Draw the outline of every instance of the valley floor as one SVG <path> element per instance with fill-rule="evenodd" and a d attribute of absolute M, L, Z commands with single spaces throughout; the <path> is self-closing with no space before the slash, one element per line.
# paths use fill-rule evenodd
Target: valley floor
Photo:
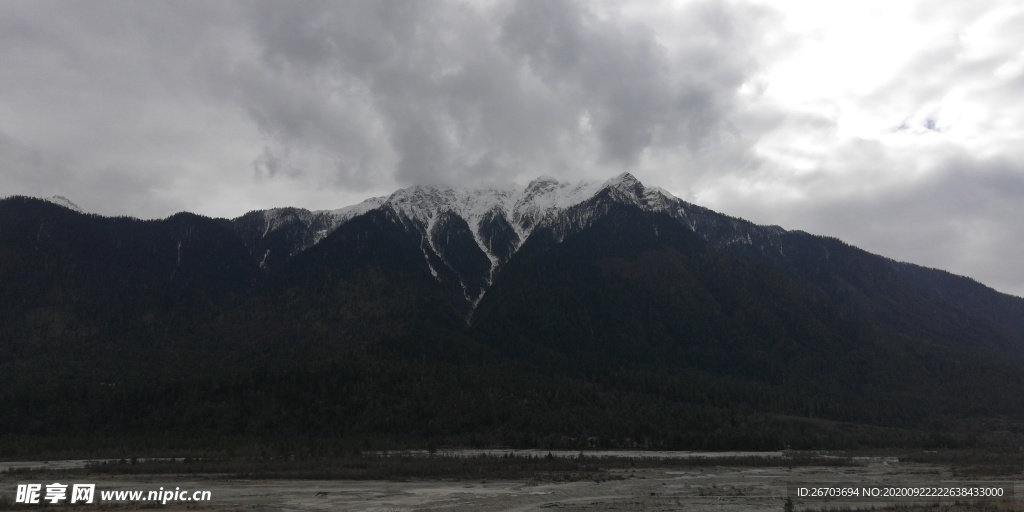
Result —
<path fill-rule="evenodd" d="M 992 477 L 957 477 L 946 465 L 900 462 L 890 457 L 862 458 L 863 465 L 839 467 L 734 467 L 614 468 L 589 478 L 570 481 L 514 480 L 407 480 L 403 481 L 245 480 L 211 474 L 180 476 L 172 474 L 150 475 L 118 475 L 82 473 L 61 477 L 59 473 L 0 473 L 0 495 L 8 509 L 29 510 L 42 506 L 11 503 L 18 483 L 95 483 L 97 492 L 168 489 L 211 492 L 209 502 L 170 502 L 165 505 L 150 502 L 104 503 L 66 508 L 77 510 L 133 510 L 137 509 L 263 511 L 332 511 L 401 512 L 418 510 L 443 511 L 521 511 L 544 510 L 573 511 L 749 511 L 784 510 L 785 502 L 796 486 L 867 487 L 1005 486 L 1016 491 L 1012 498 L 966 503 L 961 499 L 921 500 L 922 506 L 910 506 L 915 502 L 896 499 L 811 500 L 794 497 L 794 510 L 924 510 L 940 512 L 966 510 L 1024 510 L 1024 478 L 1021 474 Z"/>

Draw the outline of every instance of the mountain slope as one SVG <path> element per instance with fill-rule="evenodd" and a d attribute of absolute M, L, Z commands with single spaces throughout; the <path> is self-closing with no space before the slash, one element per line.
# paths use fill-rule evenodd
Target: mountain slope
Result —
<path fill-rule="evenodd" d="M 0 200 L 0 408 L 0 434 L 63 435 L 83 426 L 86 435 L 164 436 L 181 430 L 209 436 L 283 435 L 465 441 L 473 437 L 490 443 L 634 446 L 709 447 L 778 447 L 795 443 L 793 432 L 802 432 L 801 446 L 881 445 L 906 436 L 877 428 L 949 433 L 960 419 L 1018 421 L 1023 417 L 1024 300 L 998 293 L 967 279 L 873 255 L 834 239 L 742 221 L 690 204 L 624 174 L 601 184 L 566 184 L 539 178 L 523 188 L 412 187 L 341 210 L 313 212 L 292 207 L 250 213 L 229 221 L 182 213 L 157 222 L 85 215 L 51 202 L 18 197 Z M 800 418 L 861 425 L 853 429 L 802 424 Z M 154 403 L 162 408 L 132 416 L 124 413 Z"/>
<path fill-rule="evenodd" d="M 651 386 L 672 397 L 713 396 L 731 388 L 732 397 L 709 398 L 711 403 L 840 420 L 892 424 L 912 424 L 922 416 L 956 418 L 970 403 L 949 398 L 956 395 L 983 397 L 990 386 L 1012 386 L 1021 380 L 1015 366 L 1005 364 L 992 353 L 908 340 L 876 327 L 866 316 L 853 315 L 817 287 L 783 270 L 723 253 L 664 214 L 613 204 L 598 221 L 558 243 L 554 234 L 537 232 L 503 273 L 474 316 L 474 333 L 512 359 L 526 361 L 547 373 L 575 375 L 616 388 L 641 389 Z M 1019 399 L 985 404 L 988 412 L 1010 413 L 1021 405 Z M 978 383 L 977 375 L 985 371 L 992 380 Z"/>
<path fill-rule="evenodd" d="M 171 373 L 189 365 L 180 349 L 200 343 L 190 332 L 191 327 L 209 318 L 222 305 L 250 292 L 259 270 L 226 221 L 182 213 L 157 222 L 86 215 L 48 202 L 26 198 L 0 200 L 0 281 L 4 284 L 0 300 L 0 354 L 10 376 L 45 369 L 47 377 L 117 374 L 144 375 L 150 372 Z"/>

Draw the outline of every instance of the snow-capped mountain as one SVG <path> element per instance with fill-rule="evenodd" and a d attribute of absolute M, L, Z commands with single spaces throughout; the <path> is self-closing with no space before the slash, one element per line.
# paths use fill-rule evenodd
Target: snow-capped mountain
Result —
<path fill-rule="evenodd" d="M 375 197 L 358 204 L 335 210 L 312 211 L 295 208 L 282 208 L 252 212 L 232 221 L 263 267 L 271 266 L 316 244 L 330 233 L 353 218 L 371 211 L 384 211 L 411 234 L 418 236 L 425 263 L 436 279 L 443 269 L 437 267 L 437 261 L 457 276 L 466 298 L 475 307 L 503 267 L 536 229 L 547 229 L 559 241 L 569 234 L 585 228 L 615 204 L 635 206 L 645 211 L 667 214 L 719 247 L 739 243 L 769 247 L 777 244 L 777 235 L 785 231 L 777 227 L 763 227 L 722 215 L 684 201 L 657 187 L 647 187 L 628 172 L 604 182 L 562 182 L 550 177 L 536 178 L 525 187 L 499 186 L 467 188 L 436 186 L 416 186 L 399 190 L 388 196 Z"/>
<path fill-rule="evenodd" d="M 163 434 L 193 424 L 245 434 L 280 435 L 282 418 L 293 418 L 295 434 L 406 432 L 421 425 L 433 413 L 433 431 L 504 438 L 504 433 L 550 421 L 539 433 L 554 439 L 589 439 L 594 425 L 611 424 L 610 440 L 631 429 L 659 436 L 656 443 L 679 443 L 678 433 L 707 427 L 705 411 L 723 409 L 722 425 L 742 424 L 736 440 L 751 441 L 751 417 L 800 417 L 897 426 L 942 424 L 969 411 L 997 418 L 1024 417 L 1024 400 L 1018 391 L 1024 366 L 1024 299 L 999 293 L 969 279 L 875 255 L 831 238 L 750 223 L 691 204 L 624 174 L 603 183 L 563 183 L 544 177 L 522 187 L 413 187 L 335 211 L 289 208 L 252 212 L 230 221 L 183 212 L 159 221 L 86 215 L 43 199 L 15 196 L 0 201 L 0 375 L 15 383 L 0 409 L 16 411 L 13 433 L 37 431 L 40 424 L 66 425 L 69 433 L 86 423 L 99 438 L 138 420 L 138 432 Z M 67 393 L 52 385 L 54 375 L 76 385 L 76 417 L 57 407 L 41 424 L 36 418 L 39 389 L 53 389 L 55 402 Z M 151 417 L 119 416 L 128 398 L 180 408 Z M 209 410 L 234 411 L 228 420 L 207 423 Z M 103 382 L 115 382 L 129 394 L 112 398 Z M 746 404 L 752 415 L 736 423 L 735 404 Z M 561 409 L 581 412 L 569 425 Z M 679 405 L 678 413 L 665 414 L 666 403 Z M 692 429 L 676 421 L 696 416 Z M 720 442 L 717 426 L 709 439 Z"/>
<path fill-rule="evenodd" d="M 47 201 L 69 209 L 79 213 L 83 213 L 83 210 L 76 204 L 66 197 L 59 195 L 55 195 L 48 198 L 43 199 Z"/>

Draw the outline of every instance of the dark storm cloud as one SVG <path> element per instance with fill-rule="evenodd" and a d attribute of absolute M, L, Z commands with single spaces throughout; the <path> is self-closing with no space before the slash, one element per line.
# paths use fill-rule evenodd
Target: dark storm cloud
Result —
<path fill-rule="evenodd" d="M 577 113 L 586 115 L 598 130 L 603 156 L 629 164 L 635 161 L 640 151 L 652 144 L 657 131 L 674 117 L 675 92 L 669 64 L 664 48 L 659 47 L 650 34 L 632 27 L 623 27 L 598 19 L 579 6 L 566 2 L 525 1 L 515 4 L 516 8 L 505 21 L 502 28 L 503 42 L 525 60 L 531 71 L 547 85 L 577 102 Z"/>
<path fill-rule="evenodd" d="M 558 103 L 555 98 L 517 74 L 516 65 L 495 46 L 491 32 L 495 22 L 470 4 L 406 2 L 314 2 L 285 7 L 278 3 L 261 4 L 250 12 L 262 59 L 253 80 L 242 82 L 273 89 L 268 96 L 249 94 L 245 87 L 238 99 L 264 132 L 271 136 L 271 153 L 282 154 L 296 149 L 343 161 L 353 174 L 349 179 L 372 181 L 387 177 L 402 183 L 444 180 L 496 178 L 503 169 L 482 162 L 501 160 L 506 165 L 543 156 L 548 149 L 545 138 L 556 139 Z M 486 175 L 469 175 L 467 170 L 485 171 Z M 290 86 L 301 93 L 283 94 Z"/>
<path fill-rule="evenodd" d="M 699 148 L 729 117 L 734 93 L 754 64 L 747 54 L 736 51 L 736 13 L 715 3 L 690 7 L 681 48 L 673 53 L 659 43 L 650 27 L 598 15 L 587 2 L 531 1 L 485 6 L 456 2 L 313 2 L 284 5 L 277 3 L 258 4 L 249 13 L 264 65 L 239 78 L 239 100 L 272 143 L 257 166 L 269 175 L 279 167 L 267 165 L 298 149 L 341 160 L 352 173 L 345 181 L 391 173 L 398 183 L 492 179 L 556 168 L 559 160 L 577 160 L 577 165 L 600 161 L 619 166 L 633 165 L 644 150 Z"/>
<path fill-rule="evenodd" d="M 161 171 L 187 175 L 197 183 L 200 162 L 175 162 L 175 155 L 212 159 L 205 166 L 226 185 L 237 178 L 235 164 L 243 150 L 250 179 L 305 181 L 309 186 L 353 190 L 427 182 L 506 181 L 550 173 L 564 178 L 599 177 L 636 166 L 643 156 L 704 151 L 731 128 L 736 88 L 758 67 L 748 44 L 763 10 L 737 4 L 695 3 L 672 12 L 679 32 L 660 36 L 649 25 L 620 15 L 615 3 L 540 1 L 484 3 L 451 1 L 407 2 L 366 0 L 339 2 L 155 2 L 103 1 L 92 3 L 14 2 L 1 21 L 4 102 L 13 112 L 1 129 L 88 174 L 103 167 L 136 167 L 140 178 L 155 172 L 147 162 L 165 163 Z"/>
<path fill-rule="evenodd" d="M 580 92 L 581 106 L 591 117 L 599 132 L 603 153 L 608 158 L 629 165 L 646 149 L 662 150 L 683 146 L 693 151 L 701 148 L 729 122 L 733 113 L 736 89 L 758 68 L 751 49 L 744 44 L 746 30 L 756 29 L 755 21 L 765 14 L 758 10 L 719 3 L 700 3 L 688 6 L 674 29 L 676 47 L 670 49 L 660 44 L 649 27 L 599 18 L 574 3 L 538 2 L 521 2 L 505 22 L 503 37 L 524 56 L 532 69 L 556 87 Z"/>

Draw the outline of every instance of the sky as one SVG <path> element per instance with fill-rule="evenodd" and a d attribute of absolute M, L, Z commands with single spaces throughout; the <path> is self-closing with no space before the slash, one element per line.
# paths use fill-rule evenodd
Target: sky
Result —
<path fill-rule="evenodd" d="M 659 186 L 686 200 L 747 220 L 836 237 L 877 254 L 970 276 L 1001 291 L 1024 297 L 1024 100 L 1024 4 L 1018 0 L 694 1 L 397 1 L 97 1 L 0 0 L 0 195 L 66 196 L 89 212 L 157 219 L 185 210 L 224 218 L 279 205 L 331 210 L 415 184 L 524 184 L 541 175 L 565 181 L 605 180 L 628 170 L 649 186 Z"/>

